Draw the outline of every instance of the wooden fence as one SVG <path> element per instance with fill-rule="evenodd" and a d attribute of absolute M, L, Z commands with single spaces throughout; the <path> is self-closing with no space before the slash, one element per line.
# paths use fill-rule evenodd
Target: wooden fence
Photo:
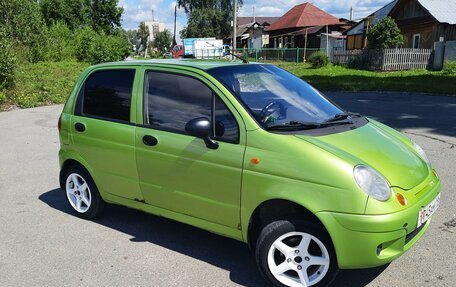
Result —
<path fill-rule="evenodd" d="M 400 48 L 396 49 L 372 50 L 356 50 L 334 51 L 331 57 L 334 63 L 342 65 L 347 65 L 356 68 L 362 68 L 371 70 L 390 71 L 417 69 L 428 69 L 431 65 L 433 50 L 431 49 L 421 49 Z"/>

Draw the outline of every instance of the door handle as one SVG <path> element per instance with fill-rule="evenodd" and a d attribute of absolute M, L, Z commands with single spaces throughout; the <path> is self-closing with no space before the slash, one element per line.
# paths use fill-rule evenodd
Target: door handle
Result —
<path fill-rule="evenodd" d="M 84 124 L 77 122 L 76 124 L 75 122 L 75 127 L 76 131 L 80 132 L 84 132 L 86 128 Z"/>
<path fill-rule="evenodd" d="M 152 146 L 156 146 L 158 144 L 158 140 L 154 136 L 146 135 L 143 138 L 143 142 L 145 145 Z"/>

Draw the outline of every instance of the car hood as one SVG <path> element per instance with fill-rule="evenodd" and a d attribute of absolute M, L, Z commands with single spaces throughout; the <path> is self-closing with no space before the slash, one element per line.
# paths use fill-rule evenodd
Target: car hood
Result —
<path fill-rule="evenodd" d="M 379 172 L 387 179 L 391 186 L 399 187 L 406 190 L 415 187 L 424 180 L 428 176 L 429 170 L 428 166 L 406 141 L 400 133 L 392 129 L 384 127 L 380 124 L 369 123 L 359 128 L 344 132 L 328 135 L 316 137 L 301 135 L 296 136 L 329 152 L 337 156 L 350 161 L 355 164 L 365 164 L 375 169 Z"/>

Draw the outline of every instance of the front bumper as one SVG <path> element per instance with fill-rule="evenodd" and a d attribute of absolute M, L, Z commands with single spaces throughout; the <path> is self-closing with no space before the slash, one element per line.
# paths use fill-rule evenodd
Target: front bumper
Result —
<path fill-rule="evenodd" d="M 318 212 L 316 215 L 326 227 L 332 239 L 337 256 L 339 268 L 344 269 L 375 267 L 389 263 L 400 256 L 413 246 L 425 232 L 429 226 L 431 219 L 417 229 L 418 214 L 422 207 L 430 203 L 440 192 L 441 187 L 439 181 L 415 202 L 412 206 L 395 213 L 379 215 L 361 215 L 330 212 Z"/>

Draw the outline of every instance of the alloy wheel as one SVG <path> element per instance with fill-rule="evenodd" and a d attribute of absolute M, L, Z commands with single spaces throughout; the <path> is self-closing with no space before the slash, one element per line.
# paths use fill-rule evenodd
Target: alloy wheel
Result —
<path fill-rule="evenodd" d="M 316 237 L 310 234 L 302 232 L 291 232 L 283 235 L 274 241 L 269 250 L 268 255 L 268 267 L 273 276 L 281 283 L 287 286 L 294 287 L 313 286 L 322 280 L 328 272 L 330 265 L 330 259 L 328 250 L 322 242 Z"/>
<path fill-rule="evenodd" d="M 77 212 L 81 213 L 85 213 L 90 207 L 92 199 L 91 192 L 86 181 L 82 176 L 76 173 L 72 173 L 67 177 L 66 184 L 66 193 L 68 200 L 70 204 Z"/>

